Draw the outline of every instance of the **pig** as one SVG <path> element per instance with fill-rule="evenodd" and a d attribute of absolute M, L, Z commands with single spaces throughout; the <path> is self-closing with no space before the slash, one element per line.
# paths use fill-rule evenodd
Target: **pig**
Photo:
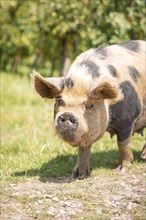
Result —
<path fill-rule="evenodd" d="M 77 162 L 72 174 L 73 178 L 83 179 L 90 174 L 90 170 L 89 161 L 91 145 L 102 137 L 106 131 L 110 133 L 111 137 L 116 134 L 117 138 L 117 143 L 119 150 L 119 166 L 116 168 L 121 171 L 126 171 L 130 167 L 133 160 L 133 156 L 131 148 L 131 141 L 132 135 L 136 132 L 143 135 L 143 131 L 146 126 L 146 60 L 145 62 L 146 56 L 145 52 L 146 48 L 146 41 L 138 40 L 131 41 L 90 49 L 80 54 L 72 64 L 66 77 L 51 77 L 45 78 L 34 70 L 31 75 L 35 89 L 42 98 L 56 99 L 54 110 L 54 121 L 55 129 L 59 137 L 74 147 L 78 147 L 78 155 Z"/>

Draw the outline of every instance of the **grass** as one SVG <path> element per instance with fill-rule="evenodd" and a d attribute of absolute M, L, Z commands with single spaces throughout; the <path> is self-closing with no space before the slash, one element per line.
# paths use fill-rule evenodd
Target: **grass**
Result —
<path fill-rule="evenodd" d="M 1 80 L 2 82 L 1 109 L 1 158 L 2 178 L 14 176 L 13 174 L 17 172 L 21 172 L 25 171 L 27 176 L 27 170 L 28 173 L 33 175 L 37 174 L 43 165 L 49 161 L 51 162 L 58 155 L 68 155 L 70 151 L 68 147 L 64 143 L 62 144 L 55 135 L 53 129 L 53 102 L 48 102 L 44 101 L 35 94 L 32 89 L 30 83 L 27 78 L 21 78 L 10 75 L 2 74 Z M 31 174 L 29 170 L 32 170 Z M 57 174 L 59 174 L 59 170 Z"/>
<path fill-rule="evenodd" d="M 77 220 L 79 215 L 81 219 L 96 219 L 96 211 L 94 208 L 95 200 L 94 189 L 91 196 L 90 186 L 94 180 L 94 177 L 104 177 L 112 178 L 114 169 L 118 163 L 118 151 L 116 143 L 116 136 L 112 140 L 108 134 L 105 134 L 103 138 L 92 146 L 92 155 L 90 161 L 92 169 L 91 178 L 81 181 L 73 181 L 70 186 L 66 182 L 62 183 L 58 178 L 69 178 L 76 161 L 77 153 L 77 149 L 70 146 L 59 139 L 55 134 L 53 127 L 53 108 L 54 102 L 51 100 L 42 100 L 32 89 L 28 77 L 21 77 L 3 73 L 1 75 L 1 146 L 0 150 L 1 158 L 0 164 L 1 172 L 1 182 L 2 196 L 3 200 L 12 200 L 12 203 L 19 202 L 24 209 L 28 211 L 28 203 L 30 207 L 29 211 L 34 218 L 45 219 L 48 215 L 43 212 L 36 214 L 35 203 L 38 198 L 46 201 L 41 195 L 31 198 L 31 188 L 29 185 L 30 191 L 13 196 L 13 190 L 15 191 L 15 184 L 26 183 L 30 181 L 43 184 L 44 183 L 49 182 L 51 188 L 45 188 L 44 193 L 52 193 L 52 188 L 56 181 L 55 190 L 62 190 L 66 189 L 67 191 L 63 193 L 59 191 L 58 196 L 62 200 L 65 196 L 71 200 L 76 199 L 82 201 L 85 209 L 89 212 L 82 216 L 79 214 L 75 217 Z M 143 162 L 139 160 L 141 150 L 145 140 L 138 135 L 133 136 L 133 147 L 135 159 L 132 171 L 138 174 L 137 166 L 143 166 Z M 104 206 L 103 213 L 105 213 L 104 219 L 111 219 L 107 214 L 107 210 Z M 108 188 L 111 192 L 117 189 L 117 186 L 112 185 Z M 48 206 L 52 205 L 51 201 L 47 201 L 43 211 Z M 103 215 L 99 213 L 98 219 L 103 219 Z M 87 188 L 87 190 L 81 191 L 80 186 Z M 11 206 L 12 212 L 16 212 L 15 207 Z M 88 194 L 93 201 L 91 202 L 88 196 Z M 100 190 L 100 186 L 98 186 L 96 190 Z M 51 178 L 55 178 L 51 183 Z M 74 189 L 70 192 L 70 187 Z M 98 196 L 102 201 L 101 195 Z M 47 185 L 41 185 L 42 188 Z M 8 190 L 9 186 L 13 188 Z"/>

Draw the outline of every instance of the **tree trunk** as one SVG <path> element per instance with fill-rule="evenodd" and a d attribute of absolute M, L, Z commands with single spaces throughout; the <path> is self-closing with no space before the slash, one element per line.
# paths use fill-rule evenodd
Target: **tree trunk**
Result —
<path fill-rule="evenodd" d="M 21 55 L 20 54 L 16 54 L 14 57 L 14 59 L 13 59 L 11 67 L 12 71 L 14 71 L 16 74 L 18 71 L 18 67 L 20 63 L 21 59 Z"/>
<path fill-rule="evenodd" d="M 66 76 L 68 72 L 69 68 L 71 64 L 71 57 L 73 50 L 73 34 L 69 32 L 68 32 L 64 38 L 62 39 L 61 46 L 61 66 L 60 75 L 62 76 Z"/>
<path fill-rule="evenodd" d="M 35 56 L 32 66 L 33 68 L 37 68 L 40 64 L 41 63 L 42 55 L 41 51 L 38 51 Z"/>
<path fill-rule="evenodd" d="M 53 59 L 51 62 L 51 68 L 49 77 L 53 77 L 54 72 L 55 68 L 55 61 Z"/>

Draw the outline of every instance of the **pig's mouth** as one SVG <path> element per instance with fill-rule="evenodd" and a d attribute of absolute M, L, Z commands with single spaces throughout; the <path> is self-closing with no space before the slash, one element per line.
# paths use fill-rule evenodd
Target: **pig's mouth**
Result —
<path fill-rule="evenodd" d="M 71 130 L 67 128 L 61 128 L 58 126 L 56 126 L 56 131 L 60 138 L 61 138 L 65 141 L 72 145 L 72 146 L 76 146 L 77 145 L 76 140 L 77 142 L 76 138 L 76 134 L 75 130 Z"/>

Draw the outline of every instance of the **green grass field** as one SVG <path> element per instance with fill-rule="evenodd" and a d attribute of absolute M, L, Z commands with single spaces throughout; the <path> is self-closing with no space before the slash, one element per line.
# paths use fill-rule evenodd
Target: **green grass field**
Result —
<path fill-rule="evenodd" d="M 28 76 L 24 77 L 15 76 L 11 74 L 6 74 L 2 73 L 1 78 L 1 164 L 1 178 L 2 198 L 3 196 L 3 189 L 9 185 L 29 180 L 44 181 L 48 178 L 54 178 L 63 177 L 67 178 L 70 176 L 75 164 L 77 155 L 77 149 L 70 146 L 60 140 L 55 134 L 53 126 L 53 107 L 54 103 L 53 100 L 42 100 L 33 90 Z M 116 143 L 116 136 L 112 140 L 108 134 L 105 134 L 103 138 L 92 146 L 92 154 L 90 162 L 92 169 L 91 178 L 98 176 L 106 175 L 109 177 L 113 175 L 113 170 L 118 164 L 118 151 Z M 140 161 L 140 154 L 142 147 L 144 144 L 144 136 L 143 138 L 139 135 L 135 135 L 133 138 L 133 149 L 135 160 L 132 169 L 134 173 L 136 166 L 143 166 L 143 161 Z"/>

